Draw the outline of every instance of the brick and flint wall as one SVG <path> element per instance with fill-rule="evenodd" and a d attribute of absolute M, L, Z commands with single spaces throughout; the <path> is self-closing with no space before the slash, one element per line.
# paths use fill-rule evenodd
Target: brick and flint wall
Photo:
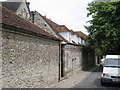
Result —
<path fill-rule="evenodd" d="M 59 42 L 54 40 L 47 39 L 28 36 L 27 35 L 17 34 L 5 31 L 0 31 L 0 32 L 2 35 L 2 74 L 2 88 L 41 88 L 46 87 L 53 84 L 58 82 L 59 64 Z"/>

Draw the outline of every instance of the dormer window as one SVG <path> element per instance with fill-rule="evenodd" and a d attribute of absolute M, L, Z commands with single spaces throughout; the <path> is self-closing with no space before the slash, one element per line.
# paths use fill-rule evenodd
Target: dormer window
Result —
<path fill-rule="evenodd" d="M 17 14 L 20 16 L 21 16 L 21 14 Z"/>
<path fill-rule="evenodd" d="M 22 17 L 26 19 L 27 19 L 27 12 L 24 8 L 21 13 Z"/>

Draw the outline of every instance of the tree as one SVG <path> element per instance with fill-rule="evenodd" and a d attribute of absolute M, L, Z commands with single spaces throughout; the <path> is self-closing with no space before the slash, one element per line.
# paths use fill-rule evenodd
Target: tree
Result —
<path fill-rule="evenodd" d="M 92 20 L 89 20 L 90 26 L 85 26 L 85 27 L 89 33 L 88 41 L 88 45 L 95 49 L 97 54 L 99 55 L 114 54 L 120 54 L 120 2 L 96 2 L 94 1 L 88 4 L 89 7 L 86 9 L 90 12 L 87 15 L 89 16 L 87 17 L 92 16 Z"/>

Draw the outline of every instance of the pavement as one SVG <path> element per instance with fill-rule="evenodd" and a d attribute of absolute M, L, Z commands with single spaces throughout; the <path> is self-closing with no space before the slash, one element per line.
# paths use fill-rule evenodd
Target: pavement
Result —
<path fill-rule="evenodd" d="M 95 66 L 90 68 L 83 71 L 84 70 L 79 71 L 79 72 L 74 74 L 66 79 L 63 80 L 58 83 L 51 86 L 48 88 L 71 88 L 78 84 L 79 83 L 88 76 L 93 72 L 91 71 L 93 71 L 98 68 L 99 65 L 97 65 Z"/>

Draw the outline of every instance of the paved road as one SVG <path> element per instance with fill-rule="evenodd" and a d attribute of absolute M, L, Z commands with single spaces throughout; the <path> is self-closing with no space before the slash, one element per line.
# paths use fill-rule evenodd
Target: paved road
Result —
<path fill-rule="evenodd" d="M 100 79 L 102 72 L 102 67 L 99 67 L 95 70 L 87 77 L 78 84 L 73 87 L 74 88 L 112 88 L 114 90 L 120 90 L 120 85 L 107 84 L 106 86 L 101 86 Z"/>

